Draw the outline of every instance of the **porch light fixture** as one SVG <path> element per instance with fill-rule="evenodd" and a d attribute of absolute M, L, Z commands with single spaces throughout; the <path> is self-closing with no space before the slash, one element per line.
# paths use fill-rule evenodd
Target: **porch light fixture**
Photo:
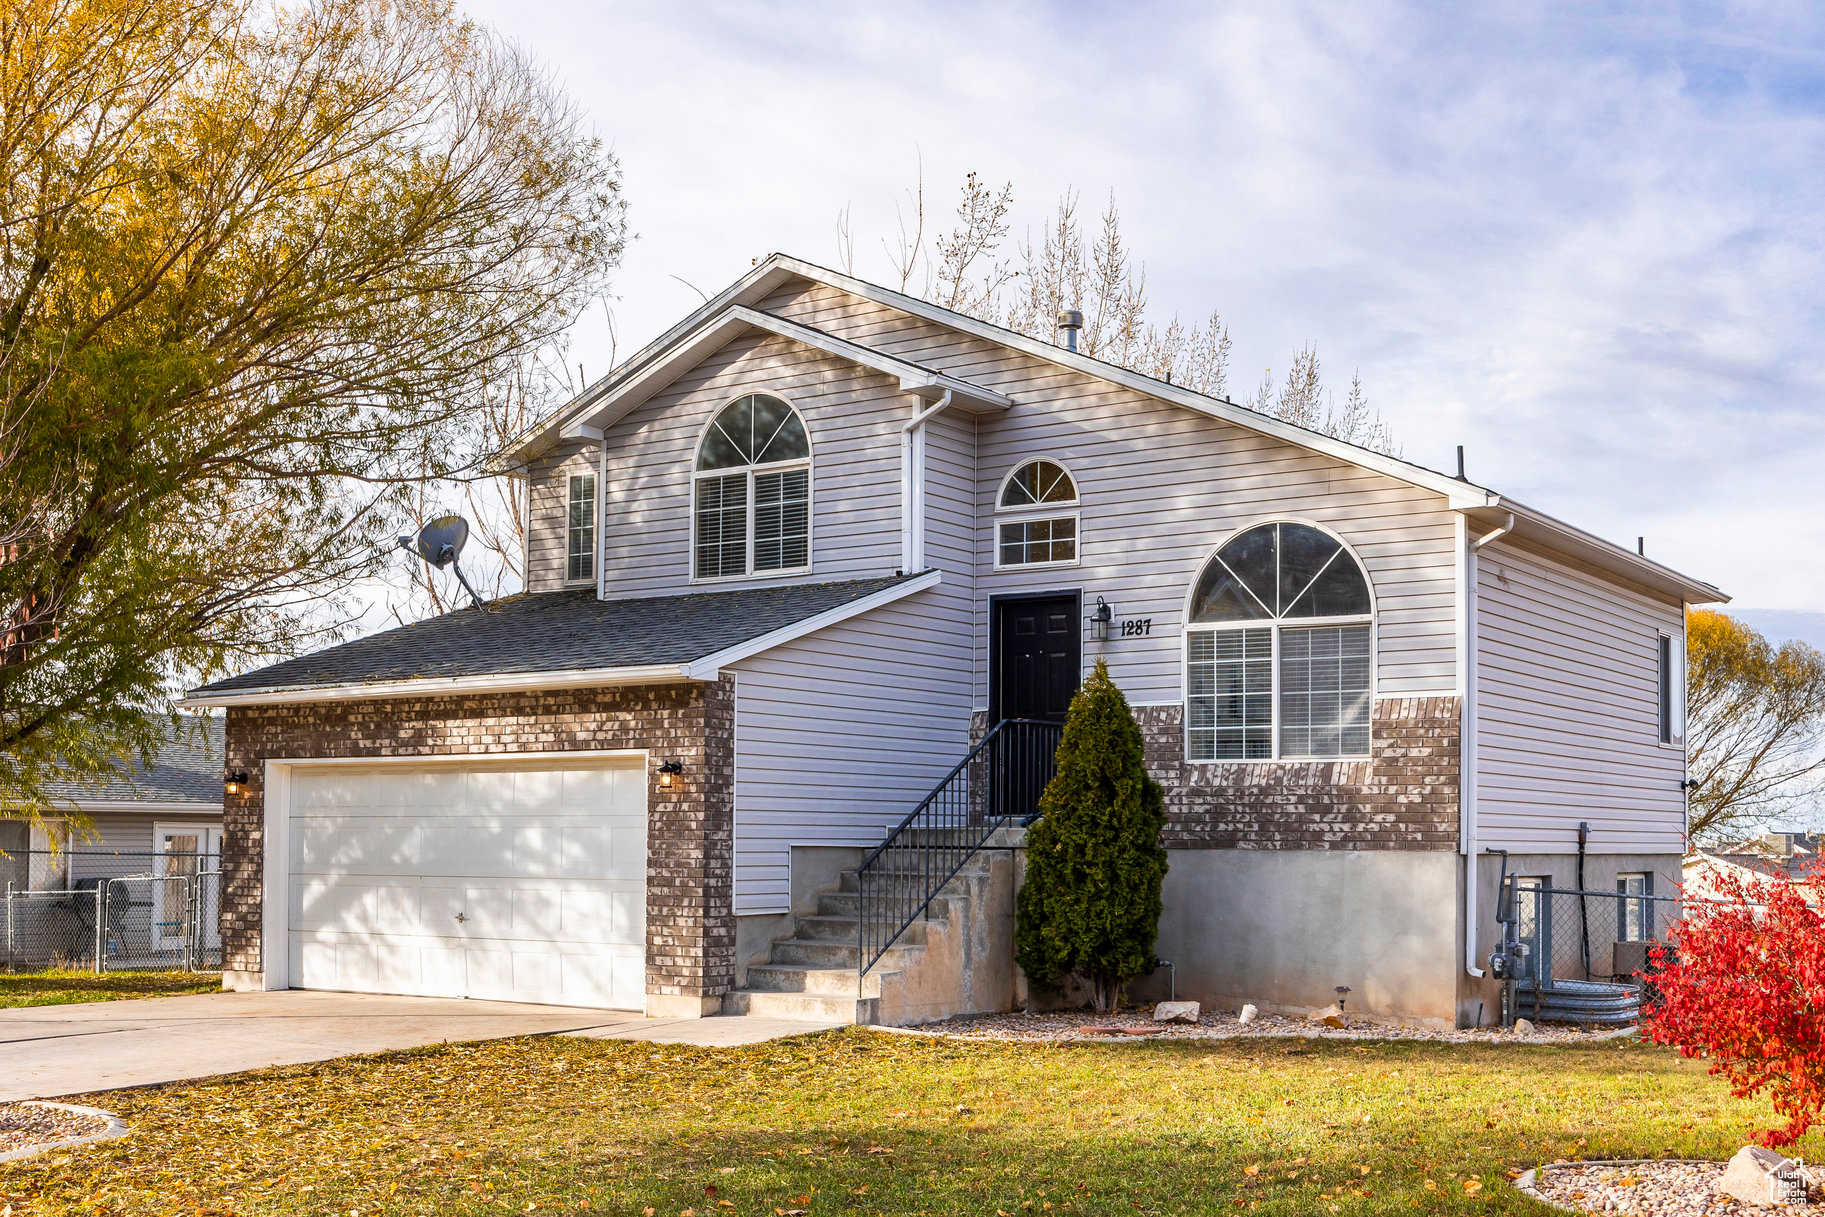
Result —
<path fill-rule="evenodd" d="M 239 795 L 243 792 L 249 780 L 248 772 L 243 769 L 232 769 L 225 774 L 224 787 L 225 793 L 229 795 Z"/>
<path fill-rule="evenodd" d="M 662 788 L 671 788 L 674 784 L 675 778 L 683 772 L 683 764 L 677 760 L 670 760 L 661 764 L 659 768 L 659 783 Z"/>
<path fill-rule="evenodd" d="M 1106 641 L 1110 634 L 1110 627 L 1113 617 L 1112 608 L 1104 598 L 1098 595 L 1096 608 L 1090 619 L 1093 624 L 1094 638 L 1098 641 Z"/>

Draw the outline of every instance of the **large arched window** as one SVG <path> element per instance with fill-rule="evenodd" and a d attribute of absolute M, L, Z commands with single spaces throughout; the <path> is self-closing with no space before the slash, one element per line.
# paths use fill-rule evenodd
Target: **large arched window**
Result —
<path fill-rule="evenodd" d="M 997 502 L 997 512 L 1004 516 L 997 524 L 996 567 L 1075 563 L 1078 558 L 1078 513 L 1078 492 L 1072 476 L 1057 462 L 1044 458 L 1030 460 L 1016 467 L 1003 483 Z"/>
<path fill-rule="evenodd" d="M 1320 529 L 1298 523 L 1272 523 L 1250 528 L 1234 536 L 1207 563 L 1193 592 L 1187 624 L 1186 722 L 1188 758 L 1193 761 L 1368 756 L 1372 694 L 1372 601 L 1365 573 L 1341 543 Z"/>
<path fill-rule="evenodd" d="M 718 412 L 699 444 L 694 473 L 693 574 L 700 580 L 799 570 L 809 567 L 810 483 L 810 444 L 802 420 L 786 402 L 767 394 L 746 394 Z"/>

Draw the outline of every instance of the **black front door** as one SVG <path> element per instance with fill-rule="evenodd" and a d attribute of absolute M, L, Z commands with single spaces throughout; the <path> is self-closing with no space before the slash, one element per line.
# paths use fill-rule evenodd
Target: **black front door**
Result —
<path fill-rule="evenodd" d="M 995 602 L 991 703 L 992 715 L 998 719 L 1023 718 L 1062 722 L 1081 680 L 1081 631 L 1078 596 L 1072 594 L 1037 598 L 1000 599 Z"/>

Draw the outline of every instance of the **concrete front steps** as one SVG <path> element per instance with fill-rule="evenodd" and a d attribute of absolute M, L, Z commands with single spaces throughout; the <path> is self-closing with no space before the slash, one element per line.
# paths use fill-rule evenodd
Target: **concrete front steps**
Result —
<path fill-rule="evenodd" d="M 795 916 L 793 936 L 772 942 L 766 962 L 747 967 L 746 987 L 723 996 L 722 1013 L 864 1024 L 903 1025 L 1004 1007 L 1012 995 L 1012 864 L 1007 852 L 977 853 L 864 976 L 859 976 L 859 884 L 855 870 L 841 872 L 837 888 L 817 893 L 815 912 Z M 995 950 L 997 930 L 1004 946 Z M 1005 972 L 1005 984 L 994 983 Z"/>

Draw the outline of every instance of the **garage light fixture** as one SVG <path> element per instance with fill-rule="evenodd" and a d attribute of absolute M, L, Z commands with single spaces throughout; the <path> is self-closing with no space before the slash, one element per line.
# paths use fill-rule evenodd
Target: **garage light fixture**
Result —
<path fill-rule="evenodd" d="M 677 760 L 670 760 L 661 764 L 659 768 L 659 781 L 662 788 L 671 788 L 674 784 L 675 778 L 683 772 L 683 764 Z"/>
<path fill-rule="evenodd" d="M 232 769 L 225 774 L 224 783 L 225 793 L 229 795 L 239 795 L 243 792 L 249 780 L 248 772 L 243 769 Z"/>

